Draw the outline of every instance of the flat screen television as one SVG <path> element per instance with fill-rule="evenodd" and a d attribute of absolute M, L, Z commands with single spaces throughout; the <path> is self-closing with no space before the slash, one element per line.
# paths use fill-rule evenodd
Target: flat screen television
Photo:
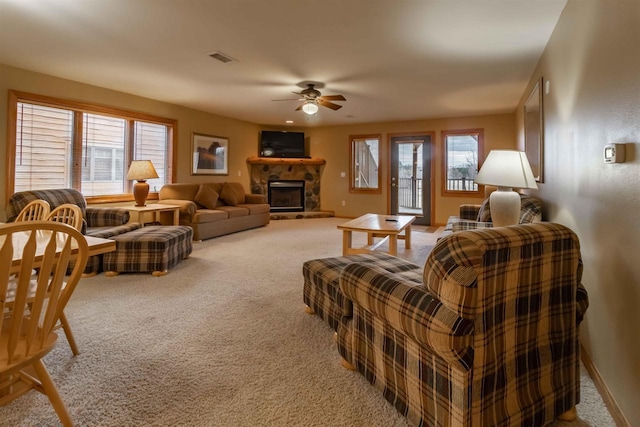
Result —
<path fill-rule="evenodd" d="M 305 150 L 305 138 L 303 132 L 266 131 L 261 132 L 259 151 L 261 157 L 290 158 L 303 158 L 307 157 Z"/>

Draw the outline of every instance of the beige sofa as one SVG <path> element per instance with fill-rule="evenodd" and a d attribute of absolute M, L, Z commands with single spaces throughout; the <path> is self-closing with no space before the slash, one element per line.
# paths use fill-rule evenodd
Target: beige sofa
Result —
<path fill-rule="evenodd" d="M 235 232 L 267 225 L 270 220 L 270 207 L 264 195 L 254 194 L 246 194 L 242 184 L 229 182 L 223 183 L 211 183 L 195 184 L 177 183 L 164 185 L 159 192 L 159 203 L 180 206 L 180 225 L 187 225 L 193 227 L 193 240 L 203 240 Z M 166 225 L 172 224 L 172 213 L 162 213 L 161 218 L 161 224 Z"/>

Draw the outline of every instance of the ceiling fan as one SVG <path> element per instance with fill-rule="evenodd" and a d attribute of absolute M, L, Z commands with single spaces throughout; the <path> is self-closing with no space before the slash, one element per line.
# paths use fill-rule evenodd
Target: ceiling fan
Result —
<path fill-rule="evenodd" d="M 342 95 L 332 95 L 322 96 L 321 92 L 315 88 L 316 86 L 321 87 L 325 86 L 321 83 L 309 82 L 303 82 L 307 87 L 299 92 L 291 92 L 300 96 L 300 98 L 290 99 L 272 100 L 275 101 L 289 101 L 291 100 L 304 101 L 294 110 L 297 111 L 301 110 L 310 115 L 315 114 L 318 110 L 318 106 L 326 107 L 335 110 L 337 110 L 343 107 L 330 101 L 346 101 L 346 98 Z"/>

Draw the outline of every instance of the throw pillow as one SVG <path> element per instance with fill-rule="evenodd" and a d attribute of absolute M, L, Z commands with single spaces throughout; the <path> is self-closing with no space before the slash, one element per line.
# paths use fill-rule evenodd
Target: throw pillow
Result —
<path fill-rule="evenodd" d="M 237 183 L 225 183 L 222 188 L 220 195 L 220 199 L 224 201 L 227 205 L 234 206 L 241 204 L 245 202 L 245 196 L 244 189 L 241 184 Z"/>
<path fill-rule="evenodd" d="M 193 200 L 198 204 L 208 209 L 215 209 L 218 199 L 221 196 L 210 187 L 203 184 L 201 184 Z"/>
<path fill-rule="evenodd" d="M 482 222 L 490 222 L 492 221 L 491 216 L 489 199 L 487 199 L 483 201 L 483 202 L 478 213 L 477 221 Z"/>

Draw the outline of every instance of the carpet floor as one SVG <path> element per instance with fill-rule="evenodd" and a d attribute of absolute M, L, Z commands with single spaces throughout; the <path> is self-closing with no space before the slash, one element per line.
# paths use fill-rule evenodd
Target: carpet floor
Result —
<path fill-rule="evenodd" d="M 72 326 L 81 354 L 73 358 L 63 334 L 45 361 L 76 425 L 81 426 L 386 426 L 407 426 L 406 420 L 360 375 L 342 368 L 330 328 L 318 318 L 303 313 L 301 267 L 304 260 L 341 255 L 342 233 L 335 227 L 346 220 L 337 218 L 272 221 L 269 226 L 195 243 L 193 254 L 161 278 L 145 274 L 125 274 L 110 278 L 100 275 L 82 280 L 65 311 Z M 31 392 L 0 409 L 0 426 L 56 426 L 59 421 L 45 396 Z M 589 376 L 582 372 L 582 403 L 577 406 L 580 420 L 570 423 L 555 423 L 554 427 L 615 426 Z M 412 250 L 404 250 L 404 242 L 399 242 L 399 256 L 422 265 L 440 233 L 428 227 L 414 227 Z M 364 233 L 354 233 L 354 241 L 365 244 Z"/>

